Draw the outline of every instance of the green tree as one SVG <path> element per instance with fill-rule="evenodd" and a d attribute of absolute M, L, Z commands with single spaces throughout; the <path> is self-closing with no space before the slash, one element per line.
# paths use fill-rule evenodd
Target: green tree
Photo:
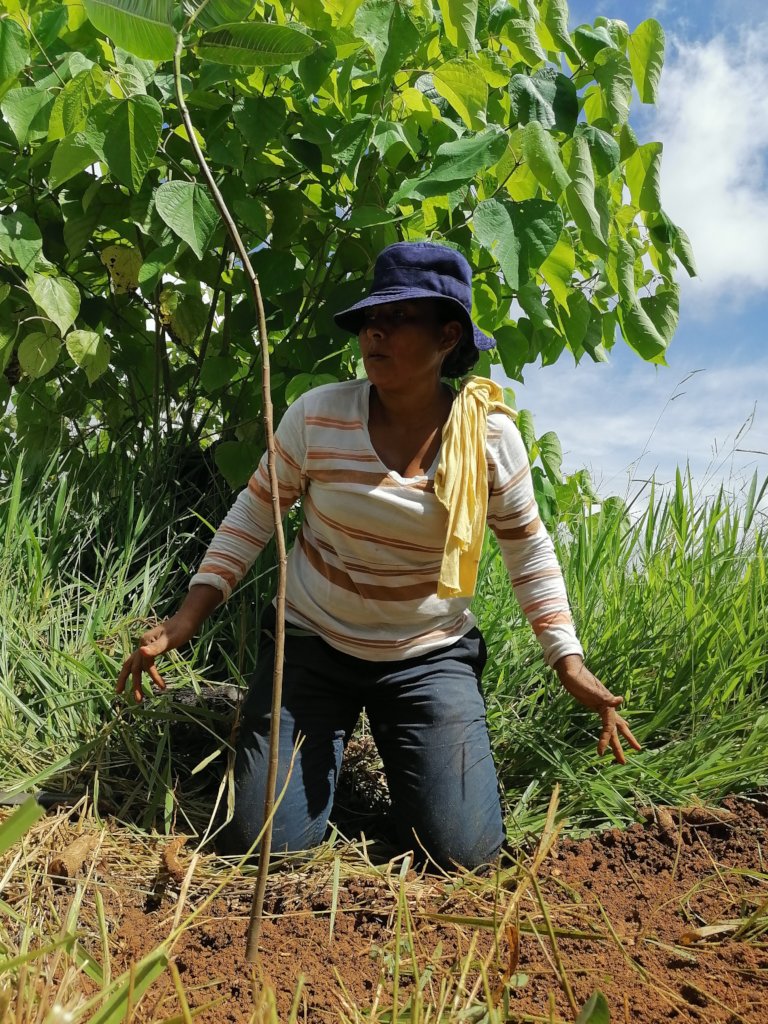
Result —
<path fill-rule="evenodd" d="M 291 4 L 227 0 L 6 0 L 0 27 L 0 396 L 2 449 L 42 457 L 61 447 L 157 453 L 168 439 L 182 448 L 215 444 L 216 463 L 233 486 L 244 482 L 263 446 L 256 318 L 248 286 L 194 158 L 179 112 L 172 61 L 178 33 L 183 32 L 182 86 L 200 144 L 248 246 L 265 300 L 277 411 L 311 386 L 357 373 L 357 344 L 334 328 L 331 313 L 362 295 L 377 252 L 391 241 L 428 237 L 461 247 L 475 268 L 475 319 L 498 345 L 481 363 L 482 373 L 496 360 L 513 379 L 535 360 L 553 364 L 567 349 L 575 359 L 604 360 L 619 334 L 643 359 L 662 363 L 678 319 L 677 263 L 696 273 L 687 237 L 664 213 L 659 190 L 660 143 L 639 143 L 627 119 L 634 86 L 642 102 L 654 103 L 665 49 L 662 28 L 650 18 L 631 32 L 623 22 L 603 18 L 569 31 L 567 0 L 438 0 L 297 0 Z M 541 458 L 540 488 L 561 486 L 557 440 L 530 433 L 528 450 Z"/>

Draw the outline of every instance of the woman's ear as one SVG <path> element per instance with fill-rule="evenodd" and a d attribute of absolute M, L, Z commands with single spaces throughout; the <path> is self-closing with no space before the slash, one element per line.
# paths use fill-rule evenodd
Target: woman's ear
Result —
<path fill-rule="evenodd" d="M 463 326 L 459 321 L 455 320 L 446 323 L 441 326 L 440 348 L 446 355 L 455 348 L 461 340 L 464 330 Z"/>

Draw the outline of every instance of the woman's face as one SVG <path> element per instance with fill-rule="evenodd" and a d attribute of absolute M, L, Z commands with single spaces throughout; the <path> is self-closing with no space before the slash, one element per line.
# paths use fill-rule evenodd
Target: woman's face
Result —
<path fill-rule="evenodd" d="M 367 375 L 372 384 L 380 388 L 400 390 L 414 387 L 420 382 L 439 379 L 443 360 L 460 339 L 463 326 L 457 321 L 439 324 L 436 301 L 429 299 L 415 299 L 380 304 L 365 310 L 365 319 L 359 331 L 360 347 Z"/>

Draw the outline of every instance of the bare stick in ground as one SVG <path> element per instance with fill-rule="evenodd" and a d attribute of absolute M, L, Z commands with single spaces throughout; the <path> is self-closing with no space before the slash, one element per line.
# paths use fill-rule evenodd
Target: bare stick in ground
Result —
<path fill-rule="evenodd" d="M 279 498 L 271 393 L 269 352 L 265 312 L 259 283 L 241 236 L 198 143 L 183 93 L 180 60 L 183 47 L 183 35 L 179 33 L 174 56 L 174 73 L 176 93 L 179 110 L 197 161 L 223 220 L 252 290 L 257 312 L 258 331 L 262 361 L 262 402 L 275 539 L 278 558 L 278 577 L 276 603 L 275 651 L 272 706 L 272 723 L 279 722 L 281 704 L 284 646 L 284 615 L 287 561 Z M 272 823 L 278 763 L 278 728 L 272 727 L 270 735 L 269 759 L 264 813 L 265 827 L 260 846 L 259 867 L 247 935 L 246 958 L 250 963 L 256 961 L 272 839 Z"/>

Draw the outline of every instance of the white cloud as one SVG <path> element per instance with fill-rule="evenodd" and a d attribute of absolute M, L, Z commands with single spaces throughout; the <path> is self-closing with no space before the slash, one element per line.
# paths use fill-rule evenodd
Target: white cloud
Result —
<path fill-rule="evenodd" d="M 768 361 L 744 365 L 685 373 L 643 364 L 629 354 L 608 365 L 582 364 L 576 369 L 566 361 L 551 367 L 531 369 L 523 386 L 514 385 L 518 406 L 533 410 L 538 433 L 554 428 L 563 444 L 565 472 L 588 467 L 601 493 L 631 494 L 637 491 L 639 482 L 654 475 L 659 483 L 673 483 L 676 469 L 689 465 L 698 490 L 710 494 L 722 483 L 730 490 L 739 491 L 753 472 L 768 475 L 768 419 L 764 402 L 756 405 L 755 396 L 768 393 Z"/>
<path fill-rule="evenodd" d="M 758 293 L 768 293 L 768 230 L 768 120 L 764 116 L 768 82 L 768 22 L 756 28 L 744 28 L 737 41 L 720 35 L 707 41 L 692 43 L 673 38 L 663 74 L 658 105 L 650 119 L 650 137 L 663 141 L 662 196 L 665 209 L 691 236 L 701 278 L 690 285 L 690 293 L 699 297 L 698 314 L 708 317 L 717 311 L 716 302 L 740 303 Z"/>

